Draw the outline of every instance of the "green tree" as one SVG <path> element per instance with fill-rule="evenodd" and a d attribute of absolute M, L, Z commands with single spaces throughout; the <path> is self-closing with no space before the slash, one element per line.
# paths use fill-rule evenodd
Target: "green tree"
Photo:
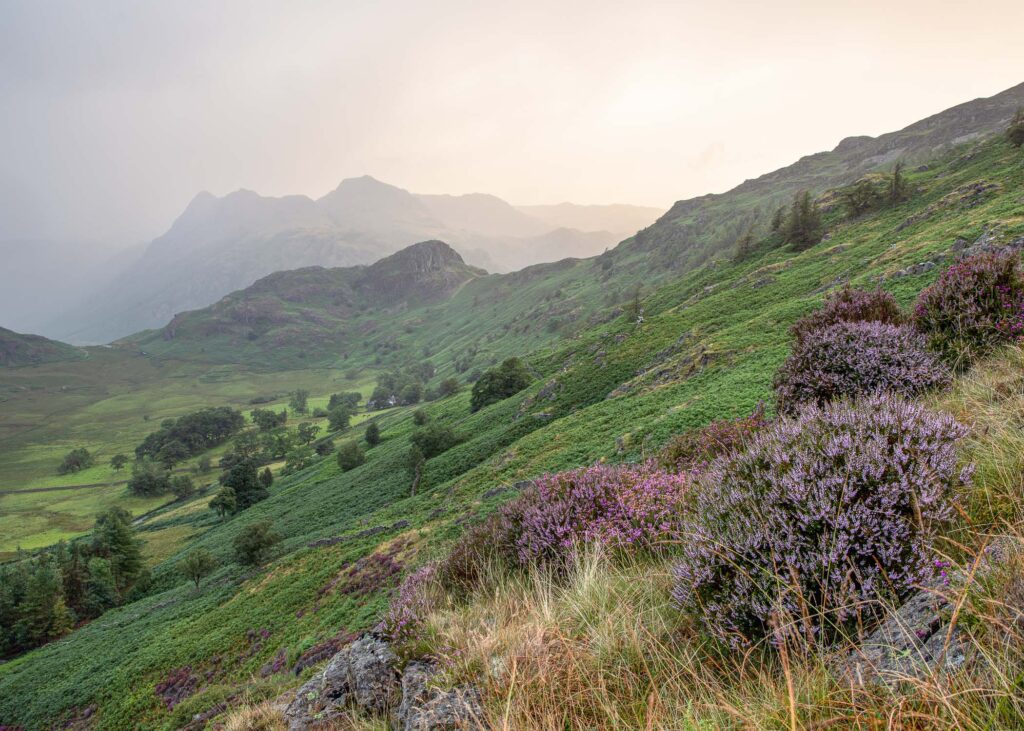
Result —
<path fill-rule="evenodd" d="M 211 457 L 205 455 L 198 460 L 195 470 L 197 474 L 206 474 L 210 472 L 212 468 Z"/>
<path fill-rule="evenodd" d="M 312 464 L 315 458 L 315 454 L 312 448 L 306 445 L 299 445 L 288 451 L 286 458 L 286 463 L 283 469 L 283 474 L 288 475 L 306 468 Z M 263 477 L 262 472 L 260 476 L 262 482 Z"/>
<path fill-rule="evenodd" d="M 821 241 L 824 231 L 820 210 L 808 191 L 802 191 L 795 196 L 785 227 L 785 241 L 798 251 L 802 251 L 815 245 Z"/>
<path fill-rule="evenodd" d="M 161 465 L 156 463 L 148 457 L 143 457 L 134 463 L 132 469 L 132 475 L 128 481 L 128 490 L 139 496 L 153 496 L 167 493 L 173 490 L 169 474 Z"/>
<path fill-rule="evenodd" d="M 776 209 L 772 217 L 770 224 L 771 233 L 778 233 L 782 232 L 786 218 L 786 206 L 783 205 Z"/>
<path fill-rule="evenodd" d="M 98 556 L 90 559 L 88 563 L 88 579 L 86 587 L 86 607 L 90 616 L 96 617 L 118 604 L 118 594 L 111 566 L 111 561 Z"/>
<path fill-rule="evenodd" d="M 1024 108 L 1018 109 L 1006 131 L 1007 138 L 1011 145 L 1017 148 L 1024 146 Z"/>
<path fill-rule="evenodd" d="M 486 406 L 514 395 L 528 386 L 532 379 L 524 363 L 518 358 L 513 357 L 505 360 L 502 364 L 485 372 L 476 382 L 473 387 L 471 397 L 471 411 L 475 412 Z"/>
<path fill-rule="evenodd" d="M 245 461 L 233 466 L 222 478 L 221 483 L 223 487 L 230 488 L 234 491 L 236 503 L 236 511 L 244 510 L 256 503 L 265 499 L 269 496 L 269 492 L 259 479 L 256 467 L 251 461 Z"/>
<path fill-rule="evenodd" d="M 266 467 L 260 474 L 260 481 L 263 486 L 269 489 L 273 485 L 274 479 L 270 467 Z"/>
<path fill-rule="evenodd" d="M 459 439 L 450 426 L 433 422 L 416 431 L 411 435 L 410 440 L 420 451 L 424 458 L 428 459 L 436 456 L 446 451 L 457 444 Z"/>
<path fill-rule="evenodd" d="M 399 403 L 402 405 L 412 405 L 418 403 L 422 400 L 424 392 L 423 384 L 418 382 L 412 382 L 405 385 L 399 393 Z"/>
<path fill-rule="evenodd" d="M 342 404 L 337 406 L 329 411 L 328 418 L 329 429 L 332 431 L 340 431 L 348 428 L 352 416 L 352 412 L 346 405 Z"/>
<path fill-rule="evenodd" d="M 406 466 L 411 476 L 410 496 L 415 496 L 422 478 L 423 469 L 426 461 L 426 457 L 420 447 L 415 443 L 411 445 L 406 457 Z"/>
<path fill-rule="evenodd" d="M 156 458 L 167 470 L 171 470 L 175 465 L 187 459 L 192 453 L 182 441 L 175 439 L 166 442 L 156 454 Z"/>
<path fill-rule="evenodd" d="M 365 440 L 370 447 L 373 447 L 379 444 L 381 440 L 381 436 L 379 426 L 375 421 L 371 421 L 367 426 L 365 432 Z"/>
<path fill-rule="evenodd" d="M 129 462 L 129 458 L 125 455 L 120 453 L 113 456 L 110 461 L 110 465 L 114 470 L 118 472 L 124 468 Z"/>
<path fill-rule="evenodd" d="M 261 432 L 267 432 L 271 431 L 287 423 L 287 410 L 277 413 L 268 409 L 261 409 L 257 408 L 252 410 L 251 417 L 253 422 Z"/>
<path fill-rule="evenodd" d="M 122 508 L 113 507 L 98 516 L 92 532 L 92 548 L 94 555 L 108 560 L 114 583 L 119 596 L 123 597 L 142 575 L 144 567 L 142 559 L 141 542 L 136 536 L 131 520 L 131 514 Z"/>
<path fill-rule="evenodd" d="M 201 580 L 213 572 L 217 565 L 216 559 L 209 551 L 203 548 L 198 548 L 188 553 L 178 564 L 179 572 L 188 579 L 194 582 L 196 590 L 198 591 Z"/>
<path fill-rule="evenodd" d="M 223 519 L 228 515 L 236 512 L 237 508 L 237 502 L 235 492 L 231 487 L 223 487 L 218 492 L 210 501 L 208 504 L 210 508 L 217 512 L 218 516 Z"/>
<path fill-rule="evenodd" d="M 63 459 L 58 468 L 58 474 L 64 474 L 75 473 L 94 465 L 95 459 L 93 455 L 85 448 L 76 448 L 69 452 Z"/>
<path fill-rule="evenodd" d="M 843 190 L 841 195 L 849 217 L 854 218 L 871 211 L 878 207 L 881 197 L 873 182 L 867 178 L 863 178 L 856 183 Z"/>
<path fill-rule="evenodd" d="M 748 228 L 744 235 L 736 243 L 733 259 L 736 263 L 741 262 L 749 258 L 753 253 L 755 249 L 755 241 L 752 228 Z"/>
<path fill-rule="evenodd" d="M 195 494 L 196 490 L 191 478 L 185 475 L 181 475 L 171 478 L 171 490 L 178 500 L 184 500 Z"/>
<path fill-rule="evenodd" d="M 418 426 L 423 426 L 429 421 L 429 417 L 427 413 L 424 409 L 417 409 L 413 414 L 413 423 Z"/>
<path fill-rule="evenodd" d="M 896 205 L 909 197 L 909 187 L 903 172 L 905 164 L 901 161 L 897 161 L 890 178 L 889 191 L 888 195 L 890 205 Z"/>
<path fill-rule="evenodd" d="M 339 406 L 346 406 L 354 414 L 362 398 L 360 392 L 344 392 L 331 395 L 326 409 L 329 411 Z"/>
<path fill-rule="evenodd" d="M 275 531 L 269 519 L 245 526 L 233 541 L 237 560 L 241 565 L 256 566 L 263 564 L 269 557 L 272 547 L 281 540 L 281 536 Z"/>
<path fill-rule="evenodd" d="M 461 388 L 460 382 L 454 377 L 443 379 L 438 387 L 438 393 L 440 398 L 445 398 L 453 395 L 459 392 Z"/>
<path fill-rule="evenodd" d="M 356 441 L 347 441 L 338 448 L 337 457 L 337 462 L 340 468 L 344 471 L 349 471 L 365 463 L 365 454 Z"/>
<path fill-rule="evenodd" d="M 308 407 L 308 400 L 309 394 L 308 390 L 302 389 L 297 389 L 290 394 L 290 398 L 289 405 L 296 413 L 303 414 L 307 413 Z"/>
<path fill-rule="evenodd" d="M 320 430 L 320 426 L 309 422 L 303 422 L 298 425 L 297 432 L 298 441 L 302 444 L 307 445 L 313 442 Z"/>

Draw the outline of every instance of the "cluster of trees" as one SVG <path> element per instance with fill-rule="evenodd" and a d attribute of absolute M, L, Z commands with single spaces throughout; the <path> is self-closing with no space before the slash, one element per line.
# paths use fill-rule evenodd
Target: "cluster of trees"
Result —
<path fill-rule="evenodd" d="M 178 463 L 205 450 L 223 443 L 233 435 L 241 430 L 244 425 L 244 418 L 240 412 L 229 407 L 211 407 L 194 412 L 175 419 L 163 420 L 160 430 L 149 434 L 135 450 L 136 457 L 140 459 L 146 457 L 157 460 L 169 469 Z"/>
<path fill-rule="evenodd" d="M 134 494 L 141 496 L 155 496 L 169 493 L 173 493 L 179 499 L 185 499 L 195 494 L 196 489 L 190 477 L 183 475 L 172 476 L 168 469 L 161 464 L 147 457 L 136 460 L 132 467 L 132 475 L 128 482 L 128 489 Z"/>
<path fill-rule="evenodd" d="M 532 378 L 524 363 L 517 357 L 507 359 L 497 366 L 486 371 L 476 382 L 473 387 L 471 397 L 471 411 L 475 412 L 488 405 L 512 396 L 527 387 L 531 383 Z"/>
<path fill-rule="evenodd" d="M 288 418 L 288 413 L 286 409 L 279 412 L 275 412 L 269 409 L 262 409 L 256 408 L 251 413 L 251 418 L 254 425 L 262 432 L 266 432 L 271 431 L 286 425 Z"/>
<path fill-rule="evenodd" d="M 132 528 L 130 514 L 119 508 L 112 508 L 98 517 L 90 541 L 63 542 L 32 557 L 22 557 L 0 567 L 0 656 L 7 656 L 31 649 L 68 633 L 79 623 L 96 617 L 129 599 L 134 592 L 144 590 L 148 580 L 148 574 L 143 565 L 140 544 Z"/>
<path fill-rule="evenodd" d="M 331 394 L 325 413 L 320 413 L 316 415 L 327 416 L 329 423 L 329 430 L 338 431 L 348 428 L 351 418 L 355 414 L 362 395 L 356 391 Z"/>
<path fill-rule="evenodd" d="M 219 480 L 221 487 L 209 503 L 209 507 L 214 510 L 223 518 L 240 512 L 269 497 L 269 488 L 273 482 L 273 475 L 268 467 L 261 471 L 252 460 L 244 460 L 235 464 L 222 474 Z"/>
<path fill-rule="evenodd" d="M 385 372 L 378 377 L 377 385 L 366 405 L 371 409 L 381 409 L 404 405 L 413 405 L 423 400 L 427 394 L 425 385 L 435 374 L 434 365 L 427 360 L 420 363 L 409 365 L 402 369 Z"/>
<path fill-rule="evenodd" d="M 869 212 L 879 209 L 885 205 L 897 205 L 907 199 L 910 194 L 909 185 L 903 172 L 904 166 L 902 162 L 897 162 L 890 176 L 882 179 L 865 177 L 841 191 L 841 196 L 849 218 L 854 218 Z"/>
<path fill-rule="evenodd" d="M 61 475 L 77 472 L 92 466 L 95 462 L 95 457 L 86 448 L 75 448 L 66 455 L 63 459 L 57 470 Z"/>

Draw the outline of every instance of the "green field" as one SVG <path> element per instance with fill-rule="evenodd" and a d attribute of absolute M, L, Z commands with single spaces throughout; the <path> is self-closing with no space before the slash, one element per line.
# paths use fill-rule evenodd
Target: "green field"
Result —
<path fill-rule="evenodd" d="M 141 527 L 153 565 L 154 587 L 148 597 L 104 615 L 61 640 L 0 666 L 0 721 L 37 728 L 97 704 L 97 728 L 177 728 L 226 699 L 272 697 L 298 680 L 288 675 L 259 672 L 279 651 L 293 659 L 318 642 L 374 624 L 401 572 L 442 551 L 469 521 L 485 515 L 514 493 L 498 489 L 540 474 L 600 460 L 635 461 L 650 455 L 672 435 L 719 418 L 749 414 L 759 402 L 770 402 L 772 373 L 789 351 L 788 327 L 840 282 L 886 287 L 905 305 L 941 271 L 941 266 L 910 276 L 894 276 L 909 266 L 947 255 L 958 236 L 972 242 L 988 229 L 1007 240 L 1024 234 L 1024 157 L 1000 140 L 955 153 L 911 177 L 916 192 L 911 201 L 853 221 L 844 221 L 838 208 L 827 212 L 829 239 L 803 253 L 768 247 L 749 260 L 735 264 L 727 253 L 646 293 L 642 326 L 624 317 L 606 318 L 605 283 L 594 261 L 576 263 L 539 279 L 521 278 L 491 305 L 474 305 L 470 286 L 457 295 L 443 314 L 415 311 L 395 316 L 420 325 L 396 330 L 406 356 L 430 348 L 440 376 L 452 373 L 451 359 L 471 344 L 480 343 L 480 364 L 517 352 L 527 357 L 538 378 L 528 390 L 470 415 L 468 390 L 425 406 L 432 419 L 451 425 L 463 439 L 459 445 L 428 461 L 416 496 L 405 461 L 412 426 L 409 407 L 380 416 L 384 439 L 362 466 L 343 474 L 332 457 L 275 483 L 270 498 L 223 523 L 196 500 L 159 511 Z M 1 485 L 47 484 L 61 454 L 80 443 L 108 454 L 134 446 L 151 423 L 205 404 L 225 403 L 243 407 L 251 397 L 306 387 L 317 397 L 352 388 L 338 369 L 262 372 L 111 352 L 82 364 L 19 369 L 3 375 L 2 427 L 13 440 L 0 457 Z M 245 525 L 267 518 L 284 537 L 273 562 L 263 571 L 245 571 L 232 561 L 232 540 Z M 557 289 L 581 308 L 570 336 L 519 320 Z M 208 674 L 208 682 L 170 711 L 153 690 L 159 682 L 184 665 Z M 222 563 L 198 593 L 176 573 L 176 560 L 197 545 L 209 549 Z M 638 276 L 645 253 L 635 248 L 620 264 Z M 19 497 L 25 507 L 48 505 L 54 492 Z M 996 184 L 976 200 L 963 191 L 978 180 Z M 368 353 L 354 356 L 369 375 L 375 365 Z M 102 358 L 111 372 L 122 366 L 111 386 L 103 377 Z M 86 509 L 73 501 L 53 513 Z M 602 316 L 588 321 L 587 302 Z M 266 630 L 266 640 L 254 644 L 253 633 Z"/>

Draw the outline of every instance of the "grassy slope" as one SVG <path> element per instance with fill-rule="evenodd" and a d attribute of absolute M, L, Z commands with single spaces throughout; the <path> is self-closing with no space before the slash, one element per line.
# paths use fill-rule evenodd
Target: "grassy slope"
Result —
<path fill-rule="evenodd" d="M 168 559 L 154 569 L 159 590 L 146 599 L 110 613 L 71 636 L 0 667 L 0 719 L 35 727 L 70 709 L 98 702 L 101 728 L 176 727 L 248 682 L 254 695 L 293 682 L 282 675 L 258 681 L 260 667 L 282 649 L 292 657 L 315 641 L 368 626 L 387 600 L 382 588 L 394 584 L 391 561 L 408 567 L 461 531 L 460 520 L 490 510 L 503 496 L 482 497 L 485 491 L 526 477 L 603 458 L 635 459 L 661 444 L 671 434 L 718 417 L 745 413 L 770 394 L 771 373 L 787 352 L 787 326 L 820 299 L 821 292 L 840 277 L 863 284 L 948 249 L 958 235 L 972 240 L 997 222 L 1010 234 L 1024 233 L 1024 214 L 1020 199 L 1024 178 L 1023 158 L 998 142 L 914 176 L 922 191 L 911 203 L 853 223 L 834 226 L 831 240 L 797 256 L 778 249 L 748 263 L 710 265 L 660 289 L 646 301 L 647 319 L 640 331 L 621 319 L 585 331 L 567 346 L 538 351 L 530 360 L 543 376 L 529 391 L 469 417 L 466 393 L 428 407 L 434 418 L 454 423 L 467 441 L 428 463 L 420 495 L 408 497 L 409 477 L 402 464 L 411 425 L 402 411 L 383 417 L 385 442 L 371 451 L 367 464 L 345 475 L 329 459 L 275 485 L 270 499 L 223 525 L 207 511 L 166 513 L 150 527 L 175 528 L 191 538 L 182 550 L 164 549 Z M 246 574 L 230 563 L 230 541 L 243 524 L 269 516 L 285 537 L 276 561 L 265 571 Z M 203 689 L 169 713 L 152 689 L 170 670 L 186 664 L 213 673 Z M 206 546 L 226 563 L 198 595 L 173 574 L 173 564 L 182 551 L 196 545 Z M 1003 186 L 976 206 L 943 205 L 928 218 L 898 231 L 899 224 L 962 185 L 983 178 Z M 315 539 L 355 533 L 368 526 L 391 526 L 398 520 L 410 521 L 379 534 L 320 548 L 307 547 Z M 887 281 L 885 286 L 907 303 L 933 273 Z M 440 348 L 457 351 L 465 342 L 456 336 L 436 338 Z M 250 630 L 268 629 L 268 637 L 254 644 Z M 374 553 L 390 559 L 353 563 Z M 554 397 L 530 402 L 543 389 Z M 468 308 L 450 319 L 475 316 Z M 476 316 L 487 319 L 487 308 L 476 308 Z"/>

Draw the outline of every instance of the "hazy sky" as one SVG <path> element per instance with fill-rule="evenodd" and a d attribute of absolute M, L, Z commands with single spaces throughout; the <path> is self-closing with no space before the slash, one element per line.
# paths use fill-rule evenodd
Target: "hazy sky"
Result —
<path fill-rule="evenodd" d="M 36 236 L 126 242 L 160 234 L 198 190 L 223 194 L 243 186 L 268 195 L 326 193 L 343 178 L 366 173 L 417 192 L 491 192 L 515 203 L 622 202 L 667 206 L 677 199 L 722 190 L 814 151 L 832 148 L 843 136 L 887 132 L 962 101 L 995 93 L 1024 81 L 1023 1 L 693 2 L 423 1 L 137 2 L 0 0 L 0 238 Z"/>

